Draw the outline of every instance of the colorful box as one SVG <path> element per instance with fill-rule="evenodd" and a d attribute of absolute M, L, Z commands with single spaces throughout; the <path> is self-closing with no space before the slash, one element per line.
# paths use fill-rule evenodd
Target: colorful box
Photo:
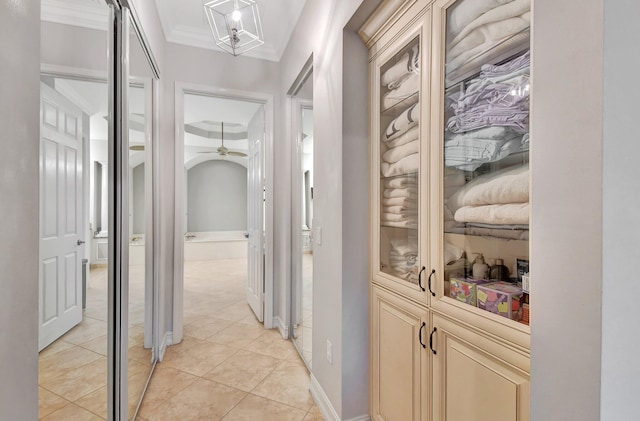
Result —
<path fill-rule="evenodd" d="M 477 286 L 480 285 L 485 284 L 489 281 L 483 280 L 479 280 L 468 278 L 460 278 L 450 277 L 450 289 L 449 296 L 457 300 L 473 306 L 477 306 Z"/>
<path fill-rule="evenodd" d="M 520 299 L 523 295 L 523 291 L 520 287 L 507 282 L 499 281 L 477 286 L 477 307 L 514 320 L 518 320 L 518 316 L 520 307 Z"/>

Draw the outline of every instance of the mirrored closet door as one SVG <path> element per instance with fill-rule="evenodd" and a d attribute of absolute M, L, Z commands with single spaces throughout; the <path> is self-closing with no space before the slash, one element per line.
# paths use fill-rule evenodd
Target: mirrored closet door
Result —
<path fill-rule="evenodd" d="M 313 176 L 314 166 L 313 91 L 312 66 L 308 66 L 301 74 L 297 88 L 293 89 L 292 100 L 292 127 L 294 158 L 292 177 L 293 222 L 292 231 L 292 339 L 299 353 L 310 369 L 312 364 L 313 269 Z"/>

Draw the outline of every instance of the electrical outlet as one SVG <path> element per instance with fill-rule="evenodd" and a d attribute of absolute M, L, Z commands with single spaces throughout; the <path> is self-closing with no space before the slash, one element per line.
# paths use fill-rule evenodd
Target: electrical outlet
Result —
<path fill-rule="evenodd" d="M 326 357 L 329 364 L 332 364 L 332 344 L 328 339 L 326 342 Z"/>

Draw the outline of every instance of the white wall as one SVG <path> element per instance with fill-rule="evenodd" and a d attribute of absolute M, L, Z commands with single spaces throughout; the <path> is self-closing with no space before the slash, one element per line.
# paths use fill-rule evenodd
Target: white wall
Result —
<path fill-rule="evenodd" d="M 313 353 L 313 373 L 341 419 L 348 419 L 366 414 L 368 410 L 367 359 L 367 332 L 368 298 L 366 260 L 368 256 L 368 148 L 366 126 L 368 119 L 368 101 L 366 51 L 358 47 L 351 33 L 349 42 L 343 39 L 343 29 L 361 3 L 361 0 L 339 1 L 308 0 L 281 61 L 281 89 L 284 94 L 289 89 L 308 58 L 313 54 L 314 162 L 314 226 L 322 229 L 322 245 L 314 244 L 314 306 Z M 292 147 L 289 111 L 290 104 L 284 96 L 282 103 L 284 132 L 288 150 Z M 291 174 L 291 166 L 287 154 L 275 166 L 280 173 Z M 288 319 L 285 308 L 288 297 L 283 290 L 280 296 L 280 317 Z M 278 197 L 290 197 L 290 183 L 279 184 Z M 327 339 L 333 343 L 333 364 L 329 363 L 325 357 Z M 345 103 L 347 93 L 349 107 L 360 107 L 353 112 L 353 125 L 343 123 L 352 113 Z M 288 265 L 288 254 L 282 250 L 280 265 Z M 353 87 L 344 83 L 347 79 L 353 82 Z M 344 235 L 354 235 L 349 241 Z"/>
<path fill-rule="evenodd" d="M 0 2 L 0 125 L 3 131 L 0 141 L 0 148 L 4 151 L 0 156 L 0 238 L 0 292 L 0 371 L 2 379 L 0 383 L 0 420 L 36 420 L 38 415 L 38 306 L 39 188 L 39 109 L 40 81 L 39 69 L 40 21 L 40 2 L 28 0 L 15 0 L 8 2 Z"/>
<path fill-rule="evenodd" d="M 640 37 L 640 27 L 637 22 L 640 15 L 640 3 L 633 0 L 604 0 L 604 109 L 603 154 L 603 251 L 602 337 L 601 420 L 629 421 L 638 419 L 637 399 L 640 388 L 640 362 L 636 353 L 640 346 L 640 337 L 637 330 L 637 299 L 640 295 L 640 283 L 635 276 L 635 266 L 640 260 L 640 219 L 637 212 L 640 208 L 639 179 L 637 159 L 640 155 L 640 143 L 636 134 L 640 105 L 637 100 L 640 96 L 640 86 L 636 83 L 628 83 L 637 78 L 637 70 L 640 66 L 640 51 L 634 44 Z"/>
<path fill-rule="evenodd" d="M 144 234 L 145 232 L 145 173 L 145 162 L 133 168 L 132 173 L 132 180 L 131 184 L 132 192 L 132 207 L 133 217 L 132 234 Z"/>
<path fill-rule="evenodd" d="M 247 226 L 247 168 L 239 164 L 222 160 L 210 160 L 199 164 L 188 170 L 187 188 L 188 204 L 188 221 L 187 228 L 188 232 L 239 231 L 246 230 Z"/>
<path fill-rule="evenodd" d="M 532 186 L 531 235 L 532 314 L 531 373 L 531 419 L 535 421 L 558 420 L 599 420 L 600 397 L 602 254 L 602 174 L 603 0 L 593 1 L 586 8 L 582 0 L 535 0 L 533 11 L 534 29 L 533 33 L 531 123 L 532 130 L 531 169 Z"/>

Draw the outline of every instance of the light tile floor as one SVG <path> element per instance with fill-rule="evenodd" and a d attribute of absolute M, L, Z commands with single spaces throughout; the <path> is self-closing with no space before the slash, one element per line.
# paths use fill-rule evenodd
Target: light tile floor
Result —
<path fill-rule="evenodd" d="M 169 347 L 163 361 L 158 364 L 142 403 L 138 419 L 143 421 L 182 420 L 313 421 L 323 420 L 309 392 L 309 374 L 291 342 L 283 339 L 277 330 L 267 330 L 259 323 L 246 303 L 245 291 L 247 268 L 245 259 L 228 259 L 224 260 L 186 262 L 184 288 L 184 339 L 182 343 Z"/>
<path fill-rule="evenodd" d="M 39 356 L 39 419 L 47 421 L 89 421 L 106 419 L 107 401 L 107 268 L 91 269 L 87 289 L 87 304 L 82 322 L 42 351 Z M 151 353 L 143 347 L 144 335 L 144 266 L 130 266 L 129 354 L 128 412 L 132 417 L 149 374 Z"/>

